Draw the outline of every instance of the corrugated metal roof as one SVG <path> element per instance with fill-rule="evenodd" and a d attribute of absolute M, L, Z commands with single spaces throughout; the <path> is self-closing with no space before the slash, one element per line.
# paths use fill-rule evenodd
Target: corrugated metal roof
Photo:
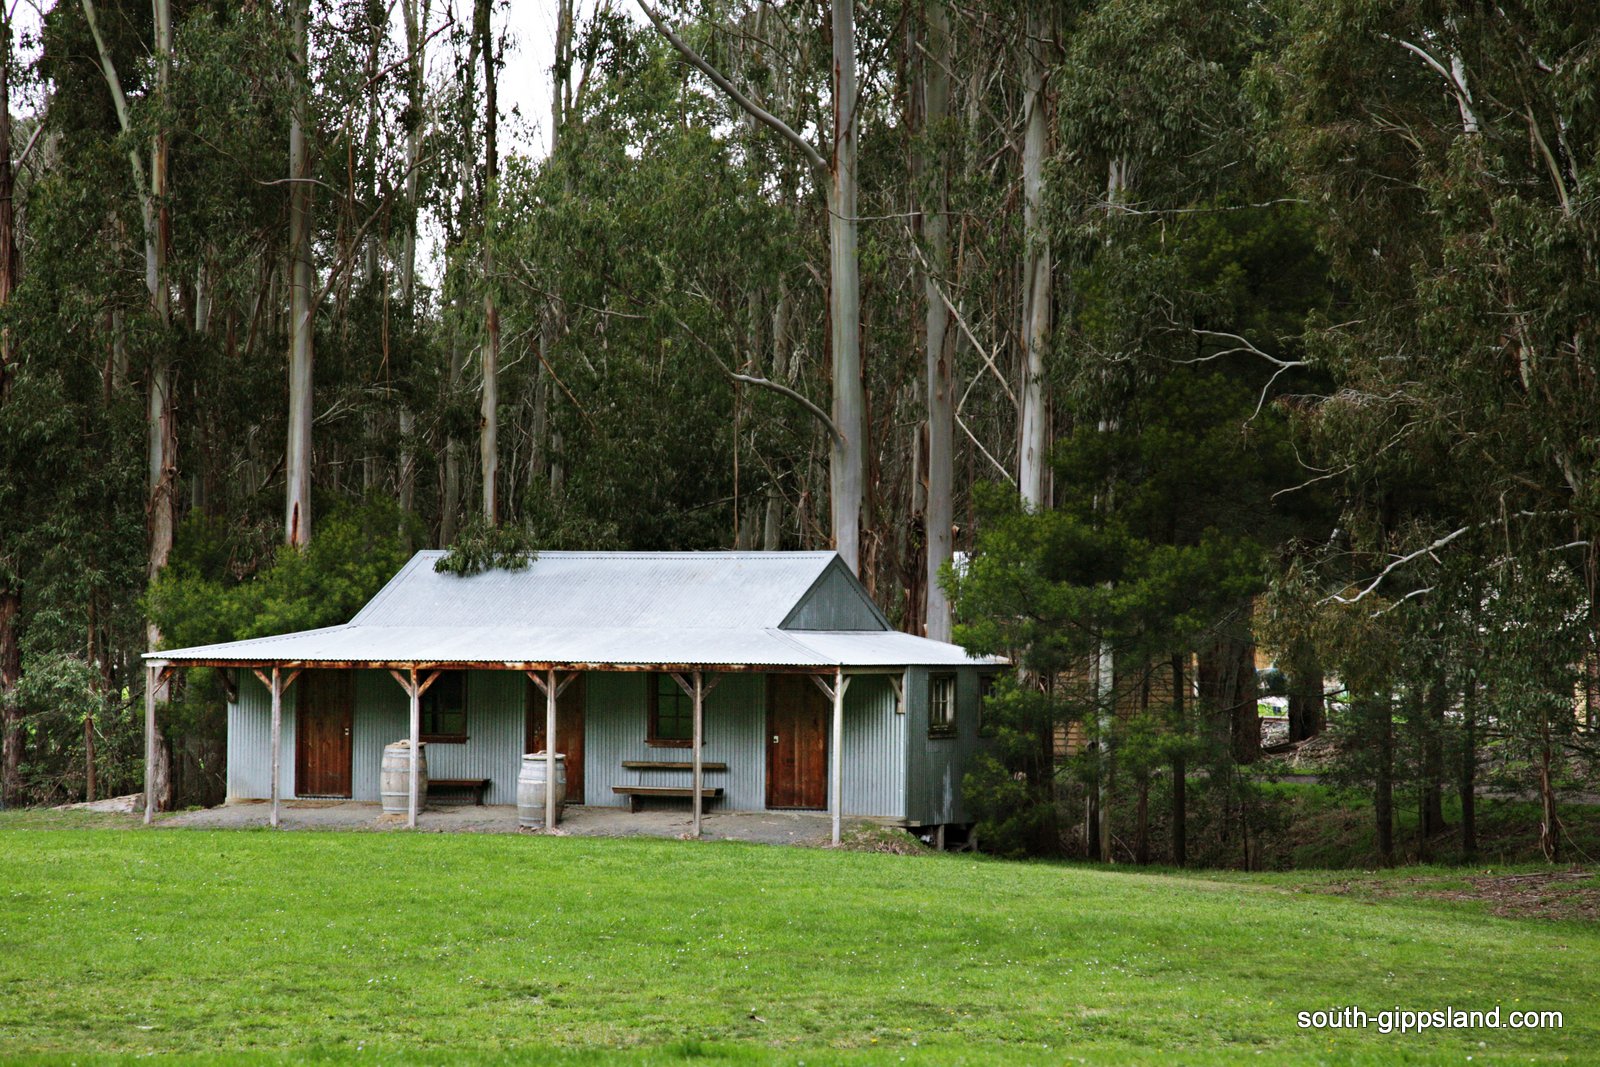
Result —
<path fill-rule="evenodd" d="M 524 628 L 724 629 L 741 630 L 777 627 L 837 556 L 831 552 L 663 552 L 651 553 L 541 552 L 523 571 L 492 570 L 468 577 L 437 573 L 433 565 L 443 552 L 420 551 L 351 622 L 362 626 L 479 626 L 490 620 L 499 625 Z"/>
<path fill-rule="evenodd" d="M 420 662 L 447 663 L 645 666 L 649 665 L 783 667 L 955 666 L 977 662 L 956 646 L 892 631 L 793 631 L 778 627 L 837 557 L 831 552 L 777 553 L 542 553 L 524 571 L 493 571 L 464 578 L 433 571 L 439 552 L 420 552 L 346 625 L 283 635 L 147 654 L 149 658 L 177 663 L 354 663 L 392 665 Z"/>
<path fill-rule="evenodd" d="M 952 666 L 978 663 L 957 646 L 896 632 L 795 632 L 769 628 L 747 631 L 684 629 L 671 631 L 612 628 L 569 629 L 484 627 L 380 627 L 351 624 L 319 630 L 155 653 L 150 657 L 177 663 L 186 661 L 248 663 L 268 662 L 401 664 L 412 662 L 507 664 L 533 663 L 548 664 L 817 667 L 856 666 Z"/>

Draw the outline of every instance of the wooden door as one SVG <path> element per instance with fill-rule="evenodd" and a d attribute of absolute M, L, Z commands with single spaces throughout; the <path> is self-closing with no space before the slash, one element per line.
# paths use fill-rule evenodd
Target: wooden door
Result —
<path fill-rule="evenodd" d="M 579 673 L 560 695 L 557 704 L 557 751 L 566 756 L 566 804 L 584 804 L 584 743 L 585 675 Z M 544 751 L 547 704 L 545 694 L 531 680 L 526 683 L 526 702 L 525 751 L 529 753 Z"/>
<path fill-rule="evenodd" d="M 767 752 L 767 808 L 824 809 L 827 803 L 828 727 L 831 705 L 808 675 L 774 675 L 769 677 L 766 748 Z"/>
<path fill-rule="evenodd" d="M 296 796 L 348 797 L 352 795 L 353 676 L 350 671 L 328 670 L 306 670 L 296 682 L 295 740 Z"/>

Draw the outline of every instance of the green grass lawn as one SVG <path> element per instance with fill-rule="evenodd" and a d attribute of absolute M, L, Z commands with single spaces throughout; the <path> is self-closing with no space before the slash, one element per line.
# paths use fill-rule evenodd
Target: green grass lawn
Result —
<path fill-rule="evenodd" d="M 0 816 L 0 1059 L 72 1063 L 168 1052 L 199 1060 L 560 1063 L 717 1061 L 802 1063 L 1321 1062 L 1582 1062 L 1600 1055 L 1600 929 L 1580 922 L 1500 918 L 1474 904 L 1401 893 L 1329 893 L 1290 874 L 1222 878 L 978 860 L 961 856 L 903 856 L 733 844 L 527 836 L 107 830 L 47 819 Z M 1296 1011 L 1333 1007 L 1489 1007 L 1562 1010 L 1562 1031 L 1448 1031 L 1419 1035 L 1297 1029 Z"/>

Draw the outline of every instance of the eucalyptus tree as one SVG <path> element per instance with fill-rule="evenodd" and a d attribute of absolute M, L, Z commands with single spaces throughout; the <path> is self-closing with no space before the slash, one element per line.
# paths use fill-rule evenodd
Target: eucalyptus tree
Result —
<path fill-rule="evenodd" d="M 297 547 L 308 544 L 312 535 L 312 427 L 314 415 L 314 371 L 313 188 L 307 149 L 308 48 L 310 0 L 292 0 L 292 45 L 290 78 L 294 87 L 288 145 L 288 252 L 290 267 L 290 307 L 288 373 L 288 421 L 286 454 L 285 543 Z"/>
<path fill-rule="evenodd" d="M 14 547 L 0 552 L 0 803 L 10 807 L 20 801 L 20 774 L 22 739 L 20 712 L 10 697 L 21 675 L 21 650 L 18 631 L 20 602 L 18 565 Z M 16 242 L 11 95 L 14 40 L 10 8 L 0 10 L 0 314 L 8 313 L 20 266 Z M 0 410 L 7 404 L 13 365 L 17 360 L 13 333 L 8 321 L 0 324 Z M 8 522 L 0 525 L 6 544 L 13 544 Z M 0 513 L 16 515 L 17 508 L 0 506 Z M 0 504 L 6 493 L 0 488 Z"/>
<path fill-rule="evenodd" d="M 922 203 L 922 233 L 927 259 L 924 269 L 924 366 L 927 419 L 927 483 L 924 513 L 925 541 L 925 586 L 924 635 L 935 640 L 950 641 L 952 621 L 949 600 L 942 584 L 942 571 L 951 562 L 954 495 L 954 364 L 956 333 L 951 328 L 945 288 L 950 271 L 948 170 L 942 148 L 949 145 L 949 108 L 952 50 L 949 12 L 944 0 L 929 0 L 924 4 L 925 40 L 921 83 L 924 146 L 918 164 Z"/>
<path fill-rule="evenodd" d="M 831 439 L 829 507 L 833 545 L 852 571 L 860 571 L 863 508 L 866 491 L 868 443 L 861 342 L 861 299 L 858 235 L 857 139 L 859 127 L 855 11 L 853 0 L 831 0 L 829 23 L 832 42 L 832 94 L 826 154 L 786 121 L 763 107 L 706 60 L 670 26 L 655 8 L 641 0 L 639 5 L 656 28 L 682 56 L 740 108 L 791 144 L 806 162 L 816 186 L 827 195 L 829 241 L 829 304 L 832 402 L 827 427 Z"/>
<path fill-rule="evenodd" d="M 1555 715 L 1536 691 L 1576 692 L 1583 660 L 1595 648 L 1600 521 L 1596 480 L 1595 284 L 1597 244 L 1590 216 L 1599 120 L 1588 57 L 1600 15 L 1589 8 L 1543 2 L 1490 10 L 1455 4 L 1339 3 L 1298 9 L 1291 47 L 1266 83 L 1283 103 L 1279 140 L 1303 195 L 1321 206 L 1322 235 L 1351 305 L 1315 337 L 1317 355 L 1338 371 L 1344 387 L 1313 411 L 1321 464 L 1347 500 L 1343 522 L 1355 560 L 1332 604 L 1354 614 L 1408 613 L 1421 598 L 1443 597 L 1489 615 L 1499 606 L 1519 604 L 1512 633 L 1487 644 L 1482 677 L 1499 676 L 1524 699 L 1500 706 L 1497 719 L 1532 758 L 1533 785 L 1543 797 L 1545 841 L 1552 856 L 1559 838 L 1553 785 L 1562 752 L 1582 747 L 1572 714 Z M 1430 496 L 1419 501 L 1396 495 L 1386 474 L 1395 468 L 1426 473 Z M 1575 652 L 1568 634 L 1575 618 L 1586 635 Z M 1569 657 L 1565 671 L 1551 667 L 1551 648 Z"/>
<path fill-rule="evenodd" d="M 484 173 L 481 195 L 481 246 L 484 323 L 481 354 L 480 467 L 482 482 L 482 516 L 491 527 L 498 521 L 500 509 L 498 496 L 499 462 L 498 432 L 499 428 L 500 325 L 495 302 L 496 276 L 492 230 L 495 223 L 497 186 L 499 182 L 497 70 L 500 60 L 493 32 L 493 0 L 474 0 L 474 30 L 483 64 L 484 94 Z"/>

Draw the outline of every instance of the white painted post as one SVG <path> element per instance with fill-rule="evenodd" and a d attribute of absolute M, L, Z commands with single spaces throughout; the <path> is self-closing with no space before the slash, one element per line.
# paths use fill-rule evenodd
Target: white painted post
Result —
<path fill-rule="evenodd" d="M 559 693 L 557 687 L 556 672 L 552 667 L 548 672 L 545 690 L 547 699 L 546 718 L 546 765 L 545 826 L 546 831 L 555 829 L 557 814 L 555 791 L 556 777 L 555 769 L 557 705 Z"/>
<path fill-rule="evenodd" d="M 280 667 L 274 666 L 272 670 L 270 687 L 271 693 L 271 788 L 270 792 L 271 802 L 270 824 L 275 830 L 280 824 L 280 800 L 281 712 L 282 688 L 280 678 Z"/>
<path fill-rule="evenodd" d="M 836 669 L 833 691 L 833 718 L 831 763 L 830 806 L 832 817 L 831 842 L 836 846 L 841 843 L 842 793 L 842 755 L 844 698 L 848 682 L 841 668 Z"/>
<path fill-rule="evenodd" d="M 151 666 L 146 667 L 145 718 L 145 797 L 144 824 L 152 824 L 154 807 L 156 713 L 155 689 L 157 684 L 158 668 Z"/>
<path fill-rule="evenodd" d="M 703 800 L 702 796 L 703 776 L 703 712 L 704 696 L 703 673 L 697 669 L 693 674 L 693 740 L 692 745 L 693 837 L 699 840 L 702 830 Z"/>
<path fill-rule="evenodd" d="M 409 781 L 408 813 L 407 826 L 414 829 L 417 824 L 419 793 L 420 702 L 421 691 L 419 687 L 417 670 L 414 666 L 409 669 L 410 723 L 410 744 L 408 773 Z"/>

